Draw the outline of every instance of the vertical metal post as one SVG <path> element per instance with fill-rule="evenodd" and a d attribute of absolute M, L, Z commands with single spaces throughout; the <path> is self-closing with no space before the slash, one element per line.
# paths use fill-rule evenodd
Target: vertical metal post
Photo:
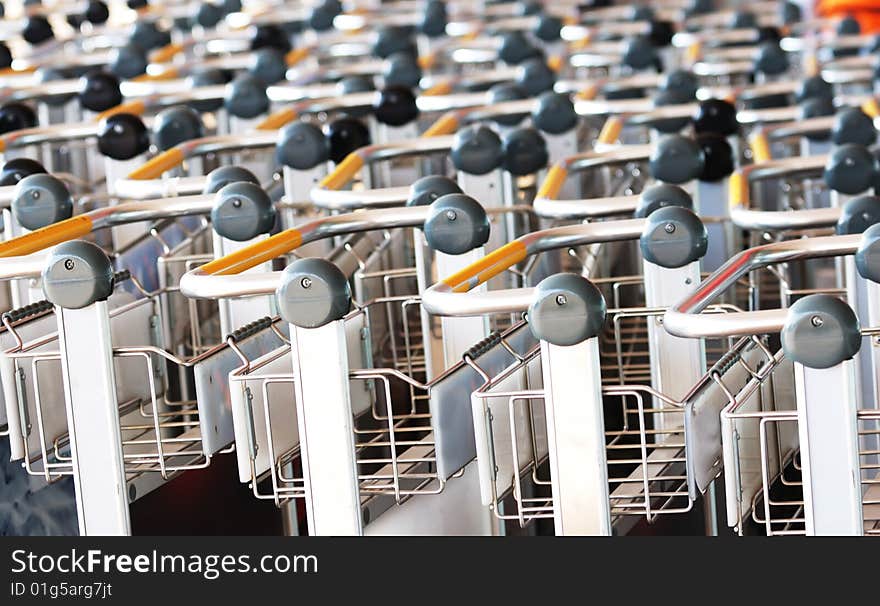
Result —
<path fill-rule="evenodd" d="M 863 535 L 862 502 L 858 447 L 855 363 L 851 359 L 827 369 L 813 369 L 798 363 L 794 365 L 799 437 L 801 457 L 806 529 L 808 535 Z"/>
<path fill-rule="evenodd" d="M 598 339 L 594 337 L 572 346 L 557 346 L 541 340 L 542 371 L 544 384 L 548 442 L 555 529 L 556 535 L 611 535 L 610 508 Z"/>
<path fill-rule="evenodd" d="M 219 314 L 221 334 L 226 335 L 255 319 L 275 315 L 274 297 L 267 295 L 235 299 L 219 299 Z M 266 237 L 262 235 L 257 238 L 243 242 L 239 242 L 224 238 L 213 232 L 213 246 L 215 258 L 220 258 Z M 271 271 L 271 261 L 248 270 L 248 272 L 258 273 Z"/>
<path fill-rule="evenodd" d="M 728 191 L 727 179 L 717 183 L 698 181 L 696 187 L 695 206 L 700 216 L 723 219 L 721 222 L 706 222 L 706 228 L 708 235 L 708 248 L 703 260 L 703 268 L 707 271 L 714 271 L 729 259 L 733 254 L 733 227 L 729 220 L 728 199 L 727 195 Z"/>
<path fill-rule="evenodd" d="M 106 301 L 99 301 L 81 309 L 66 309 L 56 306 L 58 322 L 62 375 L 65 393 L 80 535 L 129 535 L 131 531 L 113 358 L 108 306 Z"/>
<path fill-rule="evenodd" d="M 306 492 L 305 502 L 310 535 L 362 535 L 362 521 L 349 386 L 349 367 L 343 320 L 337 320 L 319 328 L 307 329 L 291 325 L 294 378 L 302 463 Z"/>

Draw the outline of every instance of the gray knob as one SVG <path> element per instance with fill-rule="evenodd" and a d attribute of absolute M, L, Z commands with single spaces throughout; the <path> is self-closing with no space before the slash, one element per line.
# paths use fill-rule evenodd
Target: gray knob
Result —
<path fill-rule="evenodd" d="M 445 4 L 443 2 L 431 1 L 426 6 L 423 17 L 420 24 L 420 31 L 430 38 L 435 38 L 445 34 L 445 30 L 448 20 Z"/>
<path fill-rule="evenodd" d="M 522 31 L 512 31 L 502 35 L 502 42 L 498 52 L 499 58 L 504 62 L 510 65 L 516 65 L 530 58 L 542 56 L 542 52 L 533 45 Z"/>
<path fill-rule="evenodd" d="M 831 132 L 832 141 L 838 145 L 850 144 L 871 145 L 877 140 L 877 133 L 872 118 L 863 112 L 860 108 L 852 107 L 842 108 L 836 115 Z"/>
<path fill-rule="evenodd" d="M 789 309 L 787 318 L 781 333 L 782 349 L 787 357 L 807 367 L 820 369 L 832 367 L 852 357 L 859 351 L 861 343 L 861 333 L 858 319 L 851 307 L 838 298 L 825 294 L 813 294 L 798 300 Z"/>
<path fill-rule="evenodd" d="M 541 40 L 547 42 L 551 42 L 559 39 L 563 23 L 561 19 L 557 16 L 548 14 L 543 14 L 539 16 L 538 21 L 533 31 L 536 37 Z"/>
<path fill-rule="evenodd" d="M 410 186 L 409 194 L 406 204 L 408 206 L 427 206 L 431 204 L 439 198 L 448 194 L 459 194 L 463 192 L 455 180 L 439 175 L 431 175 L 419 179 Z"/>
<path fill-rule="evenodd" d="M 861 28 L 858 20 L 856 20 L 852 15 L 847 15 L 839 22 L 836 31 L 838 35 L 842 36 L 853 35 L 857 35 L 861 33 Z"/>
<path fill-rule="evenodd" d="M 577 126 L 578 116 L 570 97 L 566 94 L 547 91 L 539 97 L 531 116 L 533 125 L 543 132 L 556 135 L 570 131 Z"/>
<path fill-rule="evenodd" d="M 800 6 L 794 2 L 786 1 L 781 6 L 779 9 L 779 15 L 782 25 L 791 25 L 800 21 L 801 21 L 802 15 Z"/>
<path fill-rule="evenodd" d="M 33 174 L 20 180 L 15 188 L 11 205 L 13 214 L 20 225 L 29 230 L 39 229 L 71 217 L 73 210 L 73 201 L 67 186 L 57 178 L 49 174 Z"/>
<path fill-rule="evenodd" d="M 453 164 L 456 169 L 465 173 L 476 175 L 486 174 L 498 168 L 501 164 L 503 159 L 502 144 L 501 140 L 495 132 L 486 126 L 478 125 L 472 125 L 459 130 L 454 137 L 450 155 Z"/>
<path fill-rule="evenodd" d="M 556 82 L 556 74 L 547 64 L 543 57 L 537 57 L 528 59 L 521 63 L 518 69 L 517 82 L 522 89 L 526 92 L 527 96 L 534 97 L 543 92 L 552 90 Z"/>
<path fill-rule="evenodd" d="M 622 59 L 622 64 L 634 70 L 643 70 L 657 66 L 659 57 L 655 48 L 647 36 L 638 36 L 627 41 L 624 47 Z"/>
<path fill-rule="evenodd" d="M 410 34 L 412 29 L 403 26 L 393 25 L 382 27 L 378 32 L 373 47 L 373 54 L 382 59 L 389 58 L 393 53 L 404 52 L 412 54 L 416 54 L 415 44 Z"/>
<path fill-rule="evenodd" d="M 489 240 L 490 226 L 487 214 L 481 205 L 473 198 L 461 193 L 450 193 L 437 198 L 430 206 L 428 215 L 423 226 L 425 237 L 431 248 L 450 255 L 462 254 L 485 244 Z"/>
<path fill-rule="evenodd" d="M 659 107 L 670 105 L 679 105 L 692 102 L 693 98 L 685 96 L 685 91 L 674 89 L 659 89 L 654 97 L 654 106 Z M 689 116 L 677 118 L 669 118 L 653 120 L 650 125 L 660 133 L 669 134 L 677 133 L 686 127 L 691 121 Z"/>
<path fill-rule="evenodd" d="M 224 98 L 224 104 L 229 113 L 239 118 L 248 119 L 254 118 L 268 111 L 270 102 L 266 92 L 265 84 L 259 79 L 250 74 L 241 74 L 227 86 Z"/>
<path fill-rule="evenodd" d="M 328 161 L 330 152 L 329 142 L 320 128 L 315 124 L 308 122 L 296 121 L 287 125 L 280 131 L 276 147 L 276 158 L 279 163 L 297 170 L 308 170 Z"/>
<path fill-rule="evenodd" d="M 657 210 L 648 216 L 640 241 L 640 249 L 645 260 L 653 264 L 666 268 L 676 268 L 684 266 L 703 257 L 706 253 L 708 242 L 708 234 L 699 217 L 691 210 L 677 206 L 668 206 Z"/>
<path fill-rule="evenodd" d="M 864 278 L 880 284 L 880 225 L 874 224 L 866 229 L 863 234 L 860 245 L 855 255 L 855 264 L 860 275 Z"/>
<path fill-rule="evenodd" d="M 843 206 L 836 227 L 836 234 L 841 235 L 861 234 L 868 228 L 880 221 L 880 197 L 872 195 L 863 195 L 849 199 Z"/>
<path fill-rule="evenodd" d="M 661 139 L 651 154 L 649 161 L 650 174 L 656 179 L 669 183 L 679 184 L 698 178 L 703 172 L 705 161 L 704 153 L 701 147 L 692 139 L 678 135 L 669 135 Z"/>
<path fill-rule="evenodd" d="M 667 91 L 676 91 L 681 98 L 686 98 L 691 100 L 695 99 L 699 84 L 697 77 L 693 72 L 682 69 L 678 69 L 669 72 L 661 79 L 660 88 Z"/>
<path fill-rule="evenodd" d="M 652 21 L 655 16 L 655 12 L 653 8 L 649 6 L 633 6 L 631 12 L 630 17 L 630 21 Z"/>
<path fill-rule="evenodd" d="M 832 98 L 821 96 L 810 97 L 800 102 L 799 107 L 799 112 L 802 119 L 808 119 L 817 117 L 830 116 L 835 114 L 835 109 Z"/>
<path fill-rule="evenodd" d="M 249 69 L 249 73 L 267 85 L 274 84 L 285 79 L 287 70 L 285 55 L 280 49 L 272 47 L 264 47 L 254 52 Z"/>
<path fill-rule="evenodd" d="M 111 261 L 101 248 L 89 241 L 75 240 L 60 244 L 54 248 L 42 273 L 42 286 L 45 297 L 52 303 L 68 309 L 80 309 L 98 301 L 107 299 L 112 293 L 114 285 L 114 271 Z"/>
<path fill-rule="evenodd" d="M 174 147 L 183 142 L 202 137 L 204 133 L 202 120 L 198 112 L 189 106 L 175 106 L 162 111 L 155 118 L 152 129 L 154 143 L 159 150 L 165 151 Z"/>
<path fill-rule="evenodd" d="M 536 338 L 558 346 L 571 346 L 599 335 L 603 328 L 606 316 L 606 303 L 600 291 L 588 279 L 573 273 L 561 273 L 547 277 L 538 284 L 535 290 L 535 298 L 528 310 L 528 322 L 531 331 Z"/>
<path fill-rule="evenodd" d="M 755 62 L 755 71 L 768 75 L 778 75 L 784 73 L 789 67 L 789 61 L 787 53 L 780 47 L 778 42 L 774 41 L 769 41 L 761 44 Z"/>
<path fill-rule="evenodd" d="M 415 57 L 411 53 L 405 52 L 399 52 L 391 55 L 387 59 L 383 73 L 383 77 L 385 86 L 400 86 L 408 88 L 417 88 L 422 78 L 422 70 Z"/>
<path fill-rule="evenodd" d="M 505 133 L 502 142 L 503 159 L 502 165 L 505 170 L 516 176 L 522 176 L 535 173 L 539 170 L 546 167 L 549 160 L 549 155 L 545 139 L 537 129 L 529 127 L 522 127 Z"/>
<path fill-rule="evenodd" d="M 269 232 L 273 227 L 276 219 L 274 206 L 268 194 L 259 186 L 249 182 L 236 182 L 225 185 L 215 194 L 215 202 L 211 212 L 211 218 L 214 230 L 222 237 L 236 241 L 248 241 L 261 234 Z"/>
<path fill-rule="evenodd" d="M 114 51 L 112 60 L 109 69 L 113 74 L 122 79 L 131 79 L 145 73 L 149 62 L 146 53 L 138 46 L 132 43 L 128 43 L 120 47 Z"/>
<path fill-rule="evenodd" d="M 733 15 L 731 21 L 731 29 L 750 29 L 757 28 L 758 24 L 757 18 L 753 13 L 746 11 L 736 11 Z"/>
<path fill-rule="evenodd" d="M 215 194 L 228 184 L 240 182 L 248 182 L 259 186 L 259 181 L 255 175 L 249 170 L 243 167 L 235 166 L 224 166 L 213 170 L 207 175 L 205 184 L 202 194 Z"/>
<path fill-rule="evenodd" d="M 637 207 L 634 214 L 635 218 L 643 218 L 648 216 L 656 210 L 666 207 L 673 206 L 693 210 L 693 201 L 691 196 L 682 188 L 676 185 L 668 184 L 663 183 L 651 186 L 647 188 L 641 193 Z"/>
<path fill-rule="evenodd" d="M 796 93 L 796 100 L 800 103 L 810 98 L 823 97 L 833 99 L 833 87 L 819 75 L 804 79 L 801 83 Z"/>
<path fill-rule="evenodd" d="M 865 146 L 853 144 L 847 144 L 836 147 L 831 153 L 825 165 L 823 177 L 827 186 L 836 191 L 849 195 L 854 195 L 866 191 L 874 184 L 877 172 L 874 158 Z"/>
<path fill-rule="evenodd" d="M 500 103 L 502 102 L 525 99 L 529 96 L 526 92 L 520 85 L 508 82 L 493 85 L 488 92 L 488 100 L 490 104 Z M 525 114 L 521 113 L 513 114 L 499 115 L 494 117 L 494 121 L 504 126 L 516 126 L 525 118 Z"/>
<path fill-rule="evenodd" d="M 223 19 L 224 13 L 224 8 L 211 2 L 202 2 L 198 7 L 193 18 L 194 23 L 206 29 L 214 28 Z"/>
<path fill-rule="evenodd" d="M 317 328 L 343 318 L 349 311 L 351 304 L 351 290 L 345 275 L 337 266 L 322 258 L 307 258 L 294 261 L 283 272 L 281 282 L 276 291 L 276 300 L 280 314 L 285 321 L 303 328 Z"/>

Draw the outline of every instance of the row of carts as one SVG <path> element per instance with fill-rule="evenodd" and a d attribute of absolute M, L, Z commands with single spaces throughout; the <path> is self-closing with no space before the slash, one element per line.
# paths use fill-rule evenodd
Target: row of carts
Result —
<path fill-rule="evenodd" d="M 880 220 L 876 38 L 850 17 L 818 18 L 808 3 L 663 0 L 642 4 L 409 0 L 162 2 L 46 0 L 6 6 L 0 50 L 0 206 L 3 215 L 0 427 L 15 466 L 41 491 L 72 480 L 80 535 L 131 535 L 133 507 L 174 486 L 196 481 L 221 460 L 235 461 L 215 482 L 237 485 L 282 517 L 286 534 L 345 535 L 880 534 Z M 202 516 L 231 517 L 215 498 Z M 153 501 L 151 518 L 179 515 Z"/>

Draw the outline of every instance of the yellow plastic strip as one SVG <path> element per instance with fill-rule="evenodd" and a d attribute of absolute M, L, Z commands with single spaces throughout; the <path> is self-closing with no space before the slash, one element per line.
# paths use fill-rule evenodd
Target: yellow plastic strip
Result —
<path fill-rule="evenodd" d="M 435 66 L 437 58 L 435 53 L 429 53 L 431 54 L 423 55 L 418 57 L 417 62 L 420 68 L 427 70 L 431 69 Z"/>
<path fill-rule="evenodd" d="M 624 122 L 620 117 L 612 116 L 605 123 L 597 138 L 597 142 L 605 144 L 612 144 L 618 141 L 621 132 L 623 128 Z"/>
<path fill-rule="evenodd" d="M 769 142 L 766 133 L 762 132 L 756 132 L 749 139 L 749 143 L 752 153 L 753 161 L 756 163 L 766 162 L 772 159 Z"/>
<path fill-rule="evenodd" d="M 20 69 L 6 68 L 0 69 L 0 76 L 9 76 L 23 74 L 33 73 L 37 70 L 37 66 L 30 66 Z"/>
<path fill-rule="evenodd" d="M 343 161 L 337 165 L 333 171 L 329 174 L 319 183 L 319 187 L 331 190 L 339 190 L 351 180 L 363 166 L 364 162 L 360 155 L 356 152 L 351 152 Z"/>
<path fill-rule="evenodd" d="M 537 193 L 537 198 L 556 199 L 567 177 L 567 170 L 559 164 L 555 164 L 549 170 L 546 177 Z"/>
<path fill-rule="evenodd" d="M 172 148 L 155 156 L 140 167 L 131 172 L 128 176 L 129 179 L 140 180 L 144 180 L 155 179 L 161 177 L 163 173 L 181 164 L 185 158 L 183 151 L 177 148 Z"/>
<path fill-rule="evenodd" d="M 164 63 L 168 62 L 178 54 L 184 50 L 184 45 L 179 43 L 171 43 L 151 53 L 149 58 L 151 63 Z"/>
<path fill-rule="evenodd" d="M 98 114 L 95 118 L 95 122 L 99 122 L 114 115 L 125 113 L 132 114 L 140 116 L 145 112 L 146 108 L 145 104 L 141 101 L 133 101 L 131 102 L 123 103 L 113 107 Z"/>
<path fill-rule="evenodd" d="M 427 129 L 423 132 L 422 137 L 427 138 L 448 135 L 455 133 L 459 125 L 458 117 L 455 112 L 448 112 L 439 118 Z"/>
<path fill-rule="evenodd" d="M 584 50 L 589 47 L 592 41 L 591 36 L 588 34 L 578 40 L 572 41 L 570 45 L 570 49 L 574 51 Z"/>
<path fill-rule="evenodd" d="M 35 253 L 61 243 L 90 234 L 94 222 L 86 215 L 80 215 L 34 231 L 19 237 L 0 243 L 0 257 L 8 257 L 21 256 Z"/>
<path fill-rule="evenodd" d="M 695 42 L 687 47 L 685 55 L 688 62 L 694 63 L 700 60 L 702 56 L 702 44 L 699 42 Z"/>
<path fill-rule="evenodd" d="M 561 71 L 565 65 L 563 57 L 555 55 L 548 58 L 547 63 L 548 66 L 552 71 L 557 72 Z"/>
<path fill-rule="evenodd" d="M 451 81 L 445 81 L 434 85 L 422 92 L 422 96 L 440 96 L 450 94 L 453 90 L 453 85 Z"/>
<path fill-rule="evenodd" d="M 298 115 L 294 109 L 290 108 L 286 108 L 272 114 L 267 117 L 254 128 L 257 130 L 276 130 L 297 119 Z"/>
<path fill-rule="evenodd" d="M 302 235 L 297 229 L 288 229 L 266 239 L 255 243 L 201 266 L 200 270 L 210 275 L 233 275 L 238 274 L 282 255 L 286 254 L 300 246 L 302 242 Z"/>
<path fill-rule="evenodd" d="M 444 284 L 448 286 L 455 292 L 462 293 L 470 290 L 499 274 L 526 258 L 527 252 L 525 244 L 516 239 L 489 254 L 467 267 L 443 280 Z"/>
<path fill-rule="evenodd" d="M 877 118 L 880 114 L 880 105 L 876 99 L 869 99 L 868 101 L 864 102 L 861 106 L 862 111 L 866 114 L 873 119 Z"/>
<path fill-rule="evenodd" d="M 588 100 L 586 101 L 594 100 L 597 96 L 601 88 L 595 83 L 587 86 L 575 94 L 575 98 L 581 100 Z"/>
<path fill-rule="evenodd" d="M 729 206 L 732 207 L 742 206 L 747 208 L 749 204 L 749 190 L 747 177 L 738 170 L 730 175 L 729 180 Z"/>
<path fill-rule="evenodd" d="M 288 67 L 292 67 L 309 57 L 311 53 L 311 49 L 308 47 L 303 47 L 301 48 L 293 49 L 285 55 L 285 62 Z"/>
<path fill-rule="evenodd" d="M 132 79 L 135 82 L 152 82 L 172 80 L 179 76 L 178 70 L 174 68 L 170 68 L 156 74 L 142 74 Z"/>

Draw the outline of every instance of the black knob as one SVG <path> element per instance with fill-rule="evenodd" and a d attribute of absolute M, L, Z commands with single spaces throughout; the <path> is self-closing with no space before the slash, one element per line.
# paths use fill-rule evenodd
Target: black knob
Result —
<path fill-rule="evenodd" d="M 99 151 L 105 156 L 118 160 L 128 160 L 146 152 L 149 148 L 150 143 L 149 134 L 142 120 L 136 115 L 125 113 L 119 113 L 102 120 L 99 126 L 97 139 Z"/>
<path fill-rule="evenodd" d="M 526 1 L 519 2 L 518 11 L 517 11 L 520 16 L 530 16 L 539 14 L 543 9 L 542 3 L 535 0 L 524 0 Z"/>
<path fill-rule="evenodd" d="M 8 46 L 5 42 L 0 41 L 0 69 L 6 69 L 10 67 L 13 59 L 12 54 Z"/>
<path fill-rule="evenodd" d="M 654 97 L 654 103 L 655 107 L 661 107 L 669 105 L 678 105 L 690 103 L 694 98 L 687 96 L 686 91 L 677 89 L 659 89 Z M 651 126 L 661 133 L 677 133 L 687 126 L 690 122 L 690 118 L 686 117 L 680 118 L 667 118 L 652 121 Z"/>
<path fill-rule="evenodd" d="M 0 171 L 0 186 L 10 186 L 15 185 L 24 178 L 36 174 L 43 174 L 47 173 L 44 167 L 38 162 L 32 159 L 26 158 L 14 158 L 4 163 Z"/>
<path fill-rule="evenodd" d="M 102 71 L 97 71 L 89 74 L 80 79 L 79 92 L 79 100 L 82 107 L 91 111 L 100 112 L 120 104 L 123 98 L 120 88 L 120 80 L 110 72 Z"/>
<path fill-rule="evenodd" d="M 702 149 L 704 157 L 704 165 L 702 173 L 699 178 L 700 181 L 709 182 L 717 182 L 729 176 L 735 168 L 735 162 L 733 149 L 725 136 L 715 133 L 701 133 L 696 136 L 696 143 Z"/>
<path fill-rule="evenodd" d="M 406 206 L 427 206 L 433 203 L 437 199 L 448 194 L 463 193 L 457 182 L 450 178 L 440 175 L 430 175 L 421 178 L 414 182 L 410 187 L 409 193 Z"/>
<path fill-rule="evenodd" d="M 333 28 L 333 22 L 335 17 L 341 13 L 341 7 L 340 3 L 333 1 L 325 1 L 314 8 L 309 17 L 309 27 L 318 32 L 327 31 Z"/>
<path fill-rule="evenodd" d="M 670 45 L 675 31 L 673 23 L 662 20 L 651 20 L 649 27 L 648 38 L 655 47 L 665 47 Z"/>
<path fill-rule="evenodd" d="M 779 18 L 782 25 L 791 25 L 800 21 L 802 17 L 802 14 L 800 6 L 794 2 L 786 1 L 779 6 Z"/>
<path fill-rule="evenodd" d="M 377 96 L 374 102 L 374 113 L 377 120 L 381 123 L 396 127 L 410 123 L 418 117 L 419 113 L 415 96 L 409 88 L 398 86 L 387 86 Z"/>
<path fill-rule="evenodd" d="M 327 124 L 325 128 L 325 133 L 328 139 L 330 147 L 330 158 L 334 163 L 339 163 L 352 152 L 371 143 L 369 130 L 362 122 L 354 118 L 346 117 L 341 117 Z"/>
<path fill-rule="evenodd" d="M 527 93 L 517 84 L 506 82 L 494 85 L 488 92 L 488 99 L 491 104 L 524 99 L 528 97 Z M 524 119 L 527 114 L 523 113 L 510 114 L 498 115 L 494 117 L 494 121 L 504 126 L 516 126 Z"/>
<path fill-rule="evenodd" d="M 567 94 L 548 91 L 540 96 L 537 103 L 532 112 L 531 116 L 533 125 L 542 131 L 551 134 L 561 134 L 567 132 L 576 127 L 579 117 L 570 98 Z"/>
<path fill-rule="evenodd" d="M 710 99 L 700 103 L 698 108 L 693 118 L 694 129 L 696 133 L 702 133 L 711 132 L 727 136 L 735 134 L 739 131 L 739 126 L 736 109 L 734 105 L 726 101 L 718 99 Z"/>
<path fill-rule="evenodd" d="M 861 145 L 872 145 L 877 137 L 877 132 L 874 126 L 873 119 L 859 108 L 853 107 L 842 108 L 836 115 L 831 132 L 832 141 L 836 144 L 841 145 L 850 143 Z"/>
<path fill-rule="evenodd" d="M 833 190 L 849 195 L 859 194 L 868 190 L 875 184 L 877 176 L 877 169 L 876 160 L 865 146 L 854 144 L 845 144 L 835 148 L 829 156 L 824 169 L 823 177 L 827 186 Z"/>
<path fill-rule="evenodd" d="M 546 167 L 549 159 L 549 155 L 544 138 L 537 129 L 530 127 L 524 127 L 510 131 L 502 137 L 503 168 L 512 174 L 518 176 L 533 174 L 539 170 Z"/>
<path fill-rule="evenodd" d="M 257 26 L 254 37 L 251 39 L 250 50 L 257 50 L 261 48 L 270 47 L 275 48 L 284 53 L 290 52 L 292 46 L 289 37 L 278 25 L 270 24 L 265 24 Z"/>
<path fill-rule="evenodd" d="M 863 195 L 849 199 L 843 206 L 835 230 L 838 235 L 845 235 L 860 234 L 864 232 L 870 227 L 880 222 L 880 198 L 873 195 Z"/>
<path fill-rule="evenodd" d="M 22 32 L 22 36 L 26 42 L 32 45 L 36 45 L 47 41 L 54 38 L 54 33 L 50 23 L 46 17 L 42 15 L 34 15 L 29 17 Z"/>
<path fill-rule="evenodd" d="M 37 124 L 37 118 L 35 112 L 28 106 L 19 102 L 10 102 L 0 106 L 0 134 L 4 134 L 10 132 L 35 127 Z"/>
<path fill-rule="evenodd" d="M 659 141 L 655 147 L 649 159 L 649 168 L 652 176 L 661 181 L 676 184 L 684 183 L 700 177 L 703 173 L 705 160 L 702 148 L 694 140 L 678 135 L 668 135 Z"/>
<path fill-rule="evenodd" d="M 85 11 L 84 16 L 85 20 L 93 24 L 97 25 L 105 23 L 109 18 L 109 10 L 107 4 L 100 0 L 90 0 Z"/>
<path fill-rule="evenodd" d="M 200 27 L 208 29 L 213 28 L 223 19 L 224 10 L 219 6 L 210 2 L 202 2 L 198 7 L 193 18 L 193 22 Z"/>
<path fill-rule="evenodd" d="M 445 30 L 448 20 L 445 3 L 438 0 L 431 0 L 426 6 L 424 14 L 419 27 L 421 33 L 430 38 L 434 38 L 439 37 L 445 34 Z"/>
<path fill-rule="evenodd" d="M 133 10 L 137 10 L 148 6 L 148 0 L 127 0 L 126 4 L 129 8 Z"/>

